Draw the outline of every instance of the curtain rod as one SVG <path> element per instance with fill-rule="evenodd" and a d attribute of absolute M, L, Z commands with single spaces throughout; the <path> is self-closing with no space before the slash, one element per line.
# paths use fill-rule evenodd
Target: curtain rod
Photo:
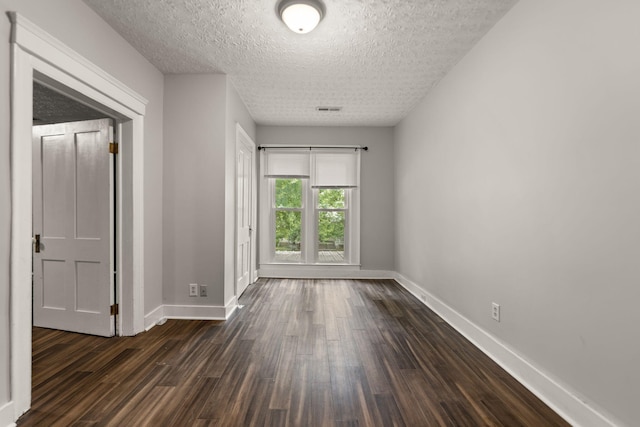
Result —
<path fill-rule="evenodd" d="M 368 151 L 368 146 L 346 146 L 342 145 L 334 146 L 327 145 L 323 146 L 311 146 L 289 145 L 259 145 L 257 150 L 277 149 L 307 149 L 311 150 L 316 149 L 347 149 Z"/>

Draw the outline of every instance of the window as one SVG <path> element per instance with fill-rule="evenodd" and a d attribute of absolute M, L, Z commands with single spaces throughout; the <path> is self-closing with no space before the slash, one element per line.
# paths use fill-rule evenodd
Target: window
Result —
<path fill-rule="evenodd" d="M 261 265 L 275 264 L 298 265 L 359 265 L 359 151 L 335 150 L 329 151 L 268 149 L 261 156 L 262 181 L 261 186 L 261 229 L 260 261 Z"/>
<path fill-rule="evenodd" d="M 345 194 L 349 190 L 341 189 L 318 189 L 315 217 L 316 221 L 316 250 L 316 261 L 322 263 L 330 263 L 334 262 L 345 263 L 345 229 L 347 208 Z"/>
<path fill-rule="evenodd" d="M 302 179 L 282 179 L 274 178 L 274 216 L 275 220 L 274 224 L 275 228 L 273 235 L 275 238 L 273 242 L 275 254 L 274 261 L 281 262 L 302 262 L 302 256 L 301 246 L 302 236 L 302 215 L 303 211 L 302 194 Z"/>

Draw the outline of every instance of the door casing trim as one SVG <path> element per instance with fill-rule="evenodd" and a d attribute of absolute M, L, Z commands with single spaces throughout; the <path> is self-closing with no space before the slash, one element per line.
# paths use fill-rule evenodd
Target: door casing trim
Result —
<path fill-rule="evenodd" d="M 32 193 L 32 148 L 31 143 L 33 80 L 37 80 L 67 88 L 74 92 L 64 94 L 110 114 L 118 120 L 121 149 L 118 161 L 119 177 L 118 191 L 119 241 L 120 246 L 118 264 L 122 268 L 119 275 L 121 335 L 134 335 L 144 330 L 144 142 L 143 130 L 146 100 L 95 65 L 19 14 L 10 11 L 9 16 L 12 24 L 11 43 L 11 132 L 10 136 L 11 156 L 11 241 L 10 306 L 11 396 L 16 420 L 29 409 L 31 401 L 31 321 Z"/>

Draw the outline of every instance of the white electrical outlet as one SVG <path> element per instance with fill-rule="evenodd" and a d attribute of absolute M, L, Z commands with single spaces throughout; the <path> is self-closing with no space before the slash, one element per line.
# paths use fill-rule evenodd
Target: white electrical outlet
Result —
<path fill-rule="evenodd" d="M 208 286 L 200 284 L 199 287 L 200 297 L 206 297 L 207 295 L 207 287 Z"/>
<path fill-rule="evenodd" d="M 494 302 L 492 304 L 492 318 L 496 321 L 500 322 L 500 305 Z"/>
<path fill-rule="evenodd" d="M 197 297 L 198 295 L 198 285 L 193 283 L 189 285 L 189 296 L 192 297 Z"/>

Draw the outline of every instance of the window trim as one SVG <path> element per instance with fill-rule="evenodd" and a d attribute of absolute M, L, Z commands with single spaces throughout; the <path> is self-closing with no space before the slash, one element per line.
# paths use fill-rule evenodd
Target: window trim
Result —
<path fill-rule="evenodd" d="M 275 201 L 275 182 L 276 178 L 263 177 L 262 179 L 267 181 L 269 197 L 268 201 L 269 211 L 269 233 L 267 242 L 269 249 L 269 259 L 271 264 L 282 264 L 289 265 L 304 264 L 306 247 L 306 239 L 307 231 L 306 226 L 307 222 L 306 207 L 308 205 L 307 194 L 308 179 L 297 177 L 288 179 L 301 179 L 302 189 L 302 196 L 300 208 L 277 208 Z M 276 232 L 275 230 L 276 222 L 276 212 L 279 211 L 288 211 L 301 212 L 301 235 L 300 239 L 301 251 L 301 256 L 302 262 L 295 263 L 293 262 L 281 262 L 275 261 L 275 245 L 270 244 L 275 241 Z"/>
<path fill-rule="evenodd" d="M 318 208 L 319 191 L 327 188 L 312 188 L 313 208 L 313 232 L 312 236 L 314 237 L 312 258 L 315 265 L 351 265 L 351 242 L 349 238 L 349 232 L 352 213 L 351 205 L 352 195 L 352 188 L 343 188 L 345 197 L 344 204 L 344 208 Z M 343 250 L 344 262 L 319 262 L 319 238 L 318 234 L 319 212 L 344 212 L 344 235 Z"/>
<path fill-rule="evenodd" d="M 275 260 L 275 245 L 270 244 L 275 240 L 275 176 L 265 176 L 265 156 L 263 151 L 260 157 L 261 170 L 260 187 L 260 209 L 259 213 L 260 221 L 260 268 L 272 271 L 277 268 L 298 270 L 339 269 L 360 270 L 360 187 L 351 187 L 345 188 L 345 239 L 344 262 L 340 263 L 334 262 L 318 262 L 317 231 L 317 212 L 321 210 L 332 210 L 317 207 L 317 197 L 319 188 L 312 188 L 310 177 L 288 177 L 302 180 L 302 194 L 301 262 L 283 262 Z M 359 182 L 360 168 L 360 156 L 357 156 L 356 172 Z M 314 155 L 312 151 L 310 155 L 310 162 Z M 297 211 L 299 208 L 290 208 Z"/>

